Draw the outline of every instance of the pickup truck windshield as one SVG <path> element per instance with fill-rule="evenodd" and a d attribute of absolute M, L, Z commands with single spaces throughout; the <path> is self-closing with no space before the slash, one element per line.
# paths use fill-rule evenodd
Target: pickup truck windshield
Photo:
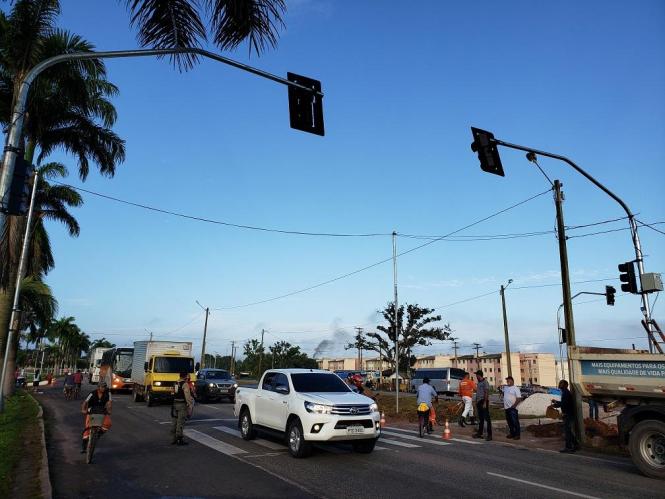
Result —
<path fill-rule="evenodd" d="M 338 376 L 332 373 L 299 373 L 297 374 L 291 374 L 292 383 L 296 392 L 321 392 L 325 393 L 336 392 L 349 392 L 350 390 L 345 382 L 341 380 Z"/>
<path fill-rule="evenodd" d="M 185 372 L 190 373 L 194 371 L 193 359 L 185 357 L 156 357 L 154 363 L 154 373 L 178 373 Z"/>

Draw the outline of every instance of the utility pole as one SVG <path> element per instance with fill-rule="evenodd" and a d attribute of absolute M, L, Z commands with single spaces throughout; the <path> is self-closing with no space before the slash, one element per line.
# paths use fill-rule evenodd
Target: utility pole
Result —
<path fill-rule="evenodd" d="M 261 335 L 260 354 L 259 360 L 258 371 L 257 376 L 260 377 L 262 373 L 261 371 L 262 365 L 263 354 L 264 342 L 264 337 L 265 329 L 262 329 Z"/>
<path fill-rule="evenodd" d="M 512 369 L 511 354 L 510 349 L 508 328 L 506 308 L 505 297 L 505 289 L 514 281 L 510 278 L 506 286 L 501 285 L 500 292 L 502 302 L 503 318 L 504 329 L 505 343 L 505 349 L 507 360 L 507 368 L 508 376 L 512 377 Z"/>
<path fill-rule="evenodd" d="M 206 344 L 207 328 L 209 313 L 209 307 L 203 307 L 197 300 L 196 302 L 205 312 L 205 317 L 203 337 L 202 342 L 201 357 L 200 366 L 202 370 L 205 366 L 205 350 Z"/>
<path fill-rule="evenodd" d="M 356 340 L 356 345 L 358 352 L 358 369 L 361 370 L 363 369 L 362 364 L 362 344 L 363 336 L 362 338 L 363 328 L 361 327 L 355 327 L 356 331 L 357 331 Z"/>
<path fill-rule="evenodd" d="M 458 344 L 458 338 L 449 338 L 449 340 L 453 342 L 454 357 L 453 360 L 453 367 L 457 367 L 457 362 Z"/>
<path fill-rule="evenodd" d="M 479 349 L 483 346 L 478 343 L 473 343 L 473 347 L 476 351 L 476 355 L 477 369 L 480 369 L 479 354 Z"/>
<path fill-rule="evenodd" d="M 563 204 L 564 196 L 561 189 L 562 185 L 559 180 L 554 180 L 554 198 L 556 207 L 557 227 L 557 235 L 560 259 L 563 299 L 563 306 L 567 341 L 570 384 L 573 389 L 573 393 L 575 405 L 575 428 L 579 443 L 583 445 L 585 438 L 585 433 L 583 413 L 583 405 L 580 391 L 575 386 L 574 371 L 572 364 L 570 352 L 576 345 L 576 337 L 575 332 L 570 281 L 563 209 Z"/>
<path fill-rule="evenodd" d="M 397 234 L 394 230 L 392 234 L 393 256 L 393 269 L 394 291 L 394 318 L 395 340 L 395 375 L 396 413 L 399 413 L 399 336 L 400 330 L 398 318 L 398 299 L 397 276 L 397 245 L 396 238 Z"/>
<path fill-rule="evenodd" d="M 235 375 L 235 341 L 231 341 L 232 345 L 231 362 L 231 374 L 234 375 Z"/>

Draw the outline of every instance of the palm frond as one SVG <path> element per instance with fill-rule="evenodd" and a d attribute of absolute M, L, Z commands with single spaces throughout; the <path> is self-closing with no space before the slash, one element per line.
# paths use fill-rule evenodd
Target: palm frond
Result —
<path fill-rule="evenodd" d="M 60 11 L 59 0 L 18 0 L 14 5 L 9 16 L 9 29 L 7 35 L 12 42 L 8 49 L 9 60 L 15 73 L 21 74 L 39 62 L 39 54 L 42 41 L 53 29 Z"/>
<path fill-rule="evenodd" d="M 211 13 L 211 19 L 213 35 L 213 42 L 222 49 L 234 49 L 244 41 L 248 40 L 250 53 L 253 49 L 258 56 L 268 48 L 273 48 L 277 45 L 279 30 L 284 27 L 283 16 L 286 10 L 286 4 L 284 0 L 207 0 L 207 6 Z"/>
<path fill-rule="evenodd" d="M 184 0 L 127 0 L 126 4 L 131 16 L 131 25 L 139 28 L 138 38 L 140 45 L 155 48 L 168 48 L 201 47 L 201 41 L 206 39 L 206 31 L 198 11 L 198 1 Z M 191 68 L 198 59 L 195 55 L 185 54 L 171 57 L 172 62 L 182 71 Z"/>

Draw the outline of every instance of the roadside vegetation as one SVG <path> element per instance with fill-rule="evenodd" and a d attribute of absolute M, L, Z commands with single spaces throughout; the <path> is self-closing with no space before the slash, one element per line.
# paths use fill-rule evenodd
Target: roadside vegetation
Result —
<path fill-rule="evenodd" d="M 27 491 L 22 486 L 21 497 L 39 497 L 39 482 L 38 478 L 39 468 L 39 462 L 30 462 L 27 468 L 31 475 L 31 479 L 21 480 L 22 473 L 17 473 L 21 460 L 27 458 L 31 460 L 37 459 L 41 454 L 41 446 L 34 448 L 35 452 L 25 452 L 26 448 L 24 444 L 27 438 L 38 435 L 39 429 L 37 418 L 39 407 L 37 403 L 30 395 L 23 391 L 17 391 L 14 395 L 6 399 L 4 413 L 0 414 L 0 497 L 17 497 L 12 493 L 18 479 L 22 485 L 27 485 Z"/>

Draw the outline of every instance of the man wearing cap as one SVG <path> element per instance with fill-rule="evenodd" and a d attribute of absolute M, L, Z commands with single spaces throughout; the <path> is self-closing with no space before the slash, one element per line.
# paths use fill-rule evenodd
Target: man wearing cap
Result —
<path fill-rule="evenodd" d="M 186 418 L 190 416 L 193 408 L 193 400 L 190 388 L 187 382 L 188 372 L 181 372 L 179 380 L 174 387 L 174 393 L 172 411 L 173 424 L 171 432 L 173 436 L 171 444 L 186 445 L 187 443 L 183 438 L 183 429 Z"/>
<path fill-rule="evenodd" d="M 492 429 L 489 408 L 489 392 L 490 388 L 489 383 L 485 377 L 483 371 L 479 369 L 476 372 L 477 383 L 476 388 L 476 403 L 477 413 L 479 420 L 479 427 L 477 432 L 473 434 L 473 438 L 483 438 L 485 421 L 487 424 L 487 435 L 484 440 L 491 441 L 492 439 Z"/>
<path fill-rule="evenodd" d="M 518 387 L 514 386 L 514 380 L 512 376 L 507 376 L 506 381 L 507 385 L 503 387 L 503 398 L 505 414 L 509 430 L 508 439 L 520 440 L 520 426 L 517 405 L 522 399 L 521 393 Z"/>

